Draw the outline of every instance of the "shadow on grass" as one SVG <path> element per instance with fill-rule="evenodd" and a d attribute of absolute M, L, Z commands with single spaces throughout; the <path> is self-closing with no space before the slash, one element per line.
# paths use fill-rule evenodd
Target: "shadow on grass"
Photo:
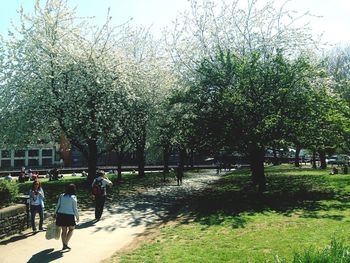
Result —
<path fill-rule="evenodd" d="M 247 219 L 239 215 L 243 212 L 250 215 L 272 211 L 288 216 L 297 212 L 300 217 L 321 219 L 325 218 L 340 221 L 344 219 L 343 214 L 336 211 L 342 211 L 350 209 L 350 199 L 345 189 L 350 186 L 350 178 L 344 178 L 344 176 L 334 177 L 327 175 L 322 171 L 319 175 L 315 175 L 315 170 L 310 169 L 276 168 L 268 171 L 267 178 L 267 191 L 263 193 L 258 193 L 252 186 L 249 173 L 237 171 L 226 175 L 189 202 L 188 207 L 179 216 L 181 223 L 185 224 L 191 221 L 199 222 L 205 226 L 209 226 L 222 224 L 225 219 L 229 217 L 233 228 L 245 227 L 247 223 Z M 309 170 L 313 172 L 308 174 Z M 297 174 L 294 173 L 299 170 Z M 333 213 L 326 213 L 330 211 Z"/>

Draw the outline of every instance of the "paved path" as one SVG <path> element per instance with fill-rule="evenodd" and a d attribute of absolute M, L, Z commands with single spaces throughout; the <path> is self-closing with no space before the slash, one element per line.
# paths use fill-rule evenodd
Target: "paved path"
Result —
<path fill-rule="evenodd" d="M 214 171 L 204 171 L 203 174 L 199 174 L 184 180 L 184 185 L 179 187 L 174 184 L 151 189 L 144 193 L 131 196 L 120 201 L 116 204 L 111 204 L 107 201 L 105 210 L 100 221 L 95 223 L 91 220 L 94 218 L 94 210 L 81 212 L 81 221 L 78 225 L 69 244 L 72 248 L 69 252 L 61 251 L 62 245 L 60 240 L 45 240 L 45 232 L 39 232 L 35 234 L 28 230 L 19 235 L 15 235 L 6 239 L 0 241 L 0 263 L 18 263 L 73 262 L 96 263 L 104 259 L 111 257 L 115 252 L 130 244 L 135 237 L 143 233 L 148 227 L 152 227 L 155 224 L 161 222 L 170 215 L 171 208 L 183 198 L 187 198 L 203 189 L 210 183 L 219 178 Z"/>

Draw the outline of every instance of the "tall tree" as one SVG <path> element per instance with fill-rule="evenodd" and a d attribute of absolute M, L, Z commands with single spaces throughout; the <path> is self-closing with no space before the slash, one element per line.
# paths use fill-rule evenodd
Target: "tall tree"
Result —
<path fill-rule="evenodd" d="M 14 99 L 17 111 L 22 110 L 23 114 L 15 116 L 11 113 L 11 118 L 16 118 L 18 123 L 22 121 L 32 123 L 32 127 L 23 130 L 22 138 L 27 133 L 38 131 L 48 134 L 53 133 L 49 126 L 54 126 L 57 133 L 63 131 L 68 140 L 82 152 L 88 161 L 89 178 L 90 182 L 94 178 L 99 150 L 106 145 L 106 136 L 116 131 L 116 123 L 120 122 L 116 113 L 120 110 L 121 100 L 127 97 L 124 83 L 126 78 L 122 67 L 125 57 L 115 50 L 114 46 L 118 44 L 119 38 L 113 35 L 113 31 L 108 26 L 109 18 L 102 28 L 89 27 L 86 21 L 81 24 L 76 20 L 74 12 L 67 7 L 66 1 L 60 0 L 48 0 L 44 6 L 40 6 L 40 0 L 36 3 L 34 16 L 25 15 L 22 11 L 22 25 L 20 29 L 7 44 L 8 56 L 7 60 L 10 77 L 6 85 L 7 91 L 19 94 Z M 111 121 L 115 125 L 108 125 Z"/>

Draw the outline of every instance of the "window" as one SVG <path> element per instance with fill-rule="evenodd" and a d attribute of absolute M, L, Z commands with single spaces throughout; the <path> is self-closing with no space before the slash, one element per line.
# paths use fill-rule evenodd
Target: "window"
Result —
<path fill-rule="evenodd" d="M 15 150 L 15 157 L 25 157 L 25 151 L 23 150 Z"/>
<path fill-rule="evenodd" d="M 28 162 L 28 166 L 38 166 L 39 164 L 38 160 L 36 159 L 29 159 Z"/>
<path fill-rule="evenodd" d="M 42 152 L 42 156 L 52 156 L 52 149 L 43 149 Z"/>
<path fill-rule="evenodd" d="M 14 160 L 14 166 L 17 167 L 21 167 L 25 166 L 25 160 Z"/>
<path fill-rule="evenodd" d="M 39 150 L 29 150 L 28 152 L 28 156 L 31 157 L 35 157 L 39 156 Z"/>
<path fill-rule="evenodd" d="M 52 158 L 45 158 L 43 159 L 42 160 L 42 166 L 52 166 Z"/>
<path fill-rule="evenodd" d="M 1 155 L 2 153 L 2 158 L 10 158 L 11 156 L 11 151 L 7 150 L 2 150 Z"/>
<path fill-rule="evenodd" d="M 11 161 L 9 160 L 2 160 L 1 162 L 1 166 L 2 168 L 6 168 L 11 167 Z"/>

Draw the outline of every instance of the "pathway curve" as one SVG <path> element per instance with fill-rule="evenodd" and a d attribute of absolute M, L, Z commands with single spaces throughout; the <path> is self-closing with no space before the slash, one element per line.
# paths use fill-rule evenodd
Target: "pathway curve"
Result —
<path fill-rule="evenodd" d="M 67 252 L 60 251 L 62 247 L 61 241 L 53 240 L 45 240 L 45 232 L 39 232 L 35 234 L 28 230 L 19 235 L 15 235 L 6 239 L 0 241 L 0 263 L 18 263 L 73 262 L 96 263 L 110 257 L 117 251 L 130 244 L 135 237 L 143 233 L 147 228 L 163 221 L 171 214 L 171 209 L 183 199 L 187 199 L 206 188 L 208 185 L 220 177 L 213 171 L 207 170 L 190 178 L 184 179 L 183 185 L 179 187 L 174 184 L 150 189 L 146 192 L 134 195 L 124 198 L 113 204 L 106 202 L 106 208 L 100 221 L 95 223 L 92 219 L 94 218 L 94 210 L 81 211 L 81 221 L 78 225 L 70 242 L 71 250 Z"/>

